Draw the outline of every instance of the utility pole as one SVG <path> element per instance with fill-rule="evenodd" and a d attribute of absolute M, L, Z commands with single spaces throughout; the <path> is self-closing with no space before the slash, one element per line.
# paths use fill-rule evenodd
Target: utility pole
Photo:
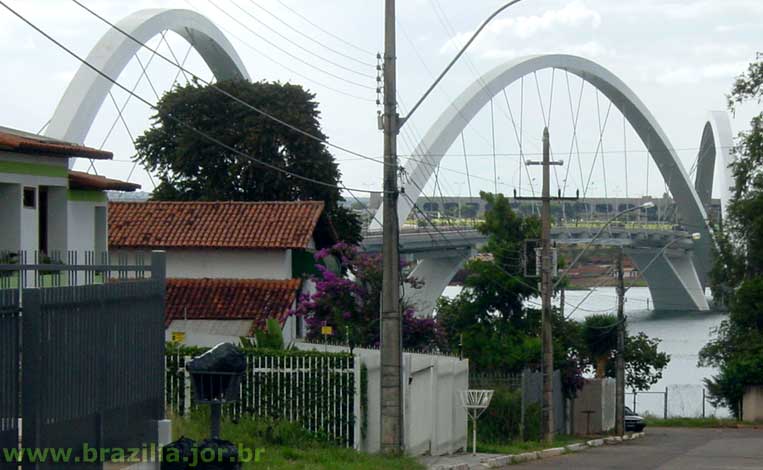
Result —
<path fill-rule="evenodd" d="M 382 117 L 384 138 L 384 167 L 383 186 L 384 192 L 383 229 L 383 266 L 381 319 L 381 448 L 383 453 L 394 454 L 402 453 L 403 448 L 402 344 L 402 323 L 400 309 L 400 280 L 397 171 L 398 167 L 397 150 L 397 137 L 400 127 L 396 99 L 396 45 L 395 0 L 385 0 L 385 45 L 383 70 L 384 76 L 384 112 Z"/>
<path fill-rule="evenodd" d="M 553 279 L 556 267 L 552 265 L 554 257 L 551 246 L 551 211 L 550 207 L 552 199 L 557 201 L 578 200 L 577 196 L 573 198 L 557 197 L 551 198 L 550 193 L 550 165 L 563 165 L 562 161 L 550 161 L 550 143 L 548 127 L 543 131 L 543 158 L 542 162 L 527 161 L 526 165 L 542 165 L 543 180 L 542 187 L 542 194 L 540 198 L 514 196 L 518 200 L 541 200 L 542 204 L 541 217 L 541 281 L 540 286 L 542 301 L 542 373 L 543 377 L 542 396 L 542 420 L 541 429 L 545 440 L 548 444 L 554 440 L 555 432 L 553 402 L 553 343 L 552 320 L 552 299 L 554 287 Z"/>
<path fill-rule="evenodd" d="M 541 232 L 541 260 L 542 264 L 541 273 L 542 317 L 543 375 L 543 430 L 544 438 L 547 443 L 553 442 L 555 432 L 553 410 L 553 346 L 551 316 L 552 283 L 551 222 L 550 197 L 550 155 L 549 134 L 547 126 L 543 134 L 543 151 L 542 172 L 543 176 L 542 191 Z"/>
<path fill-rule="evenodd" d="M 551 227 L 550 192 L 550 163 L 549 134 L 547 126 L 543 134 L 543 151 L 542 172 L 543 176 L 542 191 L 541 232 L 541 260 L 542 264 L 541 273 L 542 317 L 543 373 L 543 428 L 544 438 L 547 443 L 553 442 L 555 432 L 553 410 L 553 350 L 551 316 L 552 281 Z"/>
<path fill-rule="evenodd" d="M 617 345 L 616 368 L 616 435 L 622 436 L 625 430 L 624 425 L 625 389 L 625 367 L 624 358 L 625 336 L 624 298 L 625 294 L 624 277 L 624 269 L 623 262 L 624 256 L 622 247 L 618 251 L 617 266 L 618 277 L 617 294 L 618 298 L 617 309 Z"/>

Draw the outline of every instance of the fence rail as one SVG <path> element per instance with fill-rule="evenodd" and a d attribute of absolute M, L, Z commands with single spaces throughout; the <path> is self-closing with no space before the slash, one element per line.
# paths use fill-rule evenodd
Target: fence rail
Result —
<path fill-rule="evenodd" d="M 356 446 L 355 425 L 355 394 L 359 379 L 354 357 L 344 354 L 263 354 L 245 350 L 247 357 L 247 367 L 240 384 L 241 400 L 224 406 L 224 413 L 235 419 L 248 415 L 273 418 L 297 423 L 311 432 L 323 434 L 340 445 L 351 447 Z M 187 355 L 168 353 L 166 357 L 166 381 L 165 398 L 167 407 L 182 417 L 197 407 L 192 393 L 190 376 L 185 365 L 193 358 Z"/>
<path fill-rule="evenodd" d="M 108 253 L 83 250 L 73 250 L 71 251 L 53 251 L 49 253 L 38 251 L 0 251 L 0 289 L 19 289 L 35 287 L 58 287 L 101 284 L 114 280 L 143 279 L 150 277 L 151 271 L 150 258 L 141 253 L 136 254 L 132 259 L 123 254 L 115 256 Z"/>

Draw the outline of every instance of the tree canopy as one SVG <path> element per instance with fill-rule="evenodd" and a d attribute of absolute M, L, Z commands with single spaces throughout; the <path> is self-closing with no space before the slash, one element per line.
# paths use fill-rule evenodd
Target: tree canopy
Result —
<path fill-rule="evenodd" d="M 462 292 L 453 299 L 441 298 L 438 304 L 437 322 L 445 330 L 450 349 L 460 349 L 475 370 L 482 372 L 494 372 L 517 373 L 526 368 L 539 369 L 541 356 L 540 332 L 541 316 L 532 299 L 537 293 L 534 287 L 536 279 L 524 277 L 525 240 L 537 238 L 540 232 L 540 223 L 536 216 L 522 217 L 514 212 L 507 198 L 500 194 L 480 193 L 490 206 L 485 215 L 485 221 L 477 227 L 488 237 L 481 256 L 466 263 L 467 274 Z M 608 376 L 614 377 L 613 359 L 616 348 L 617 317 L 611 315 L 593 315 L 581 323 L 564 317 L 559 309 L 553 308 L 552 315 L 555 368 L 561 369 L 563 390 L 567 396 L 573 396 L 581 385 L 583 372 L 595 369 L 599 377 Z M 659 380 L 670 356 L 658 350 L 659 341 L 640 334 L 626 338 L 626 382 L 629 387 L 641 390 L 647 389 Z"/>
<path fill-rule="evenodd" d="M 738 135 L 733 151 L 735 162 L 732 167 L 735 181 L 734 191 L 723 226 L 718 231 L 716 262 L 711 278 L 714 296 L 724 301 L 729 309 L 729 316 L 715 332 L 715 336 L 701 351 L 699 364 L 719 367 L 719 373 L 706 381 L 712 398 L 716 403 L 728 406 L 738 416 L 741 411 L 739 405 L 746 386 L 763 384 L 763 112 L 759 111 L 751 120 L 749 129 Z M 763 96 L 763 61 L 750 63 L 748 70 L 737 78 L 728 97 L 729 108 L 733 112 L 742 104 L 759 105 Z"/>
<path fill-rule="evenodd" d="M 308 339 L 322 340 L 322 326 L 332 327 L 332 341 L 339 341 L 353 347 L 378 347 L 380 342 L 380 316 L 379 307 L 381 302 L 382 282 L 381 256 L 361 252 L 357 247 L 342 243 L 315 252 L 317 275 L 312 278 L 315 282 L 315 291 L 301 295 L 293 314 L 305 318 Z M 414 306 L 403 303 L 403 346 L 408 349 L 429 351 L 442 349 L 442 331 L 432 318 L 416 318 Z M 414 278 L 408 277 L 404 282 L 406 290 L 421 288 L 421 283 Z"/>
<path fill-rule="evenodd" d="M 325 144 L 287 127 L 222 94 L 214 88 L 220 89 L 322 140 L 327 139 L 320 127 L 320 112 L 313 94 L 298 85 L 237 80 L 217 82 L 214 87 L 193 83 L 173 88 L 159 99 L 151 128 L 136 140 L 137 160 L 158 177 L 159 183 L 151 197 L 157 200 L 218 200 L 241 201 L 318 200 L 326 202 L 326 212 L 341 239 L 354 244 L 360 239 L 360 222 L 350 211 L 340 206 L 343 199 L 338 186 L 342 177 L 337 164 Z M 231 148 L 286 171 L 332 185 L 327 186 L 303 180 L 266 167 L 240 155 L 178 123 L 179 119 Z"/>

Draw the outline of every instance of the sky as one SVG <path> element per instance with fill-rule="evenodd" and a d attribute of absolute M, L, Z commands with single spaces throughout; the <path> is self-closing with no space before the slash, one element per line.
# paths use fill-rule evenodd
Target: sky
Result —
<path fill-rule="evenodd" d="M 403 162 L 437 118 L 466 87 L 500 64 L 530 54 L 568 53 L 590 59 L 610 70 L 629 86 L 655 116 L 690 173 L 708 111 L 724 109 L 732 82 L 763 49 L 763 2 L 759 0 L 525 0 L 497 17 L 403 128 L 399 145 Z M 437 176 L 424 187 L 425 194 L 465 195 L 484 190 L 527 193 L 538 189 L 539 175 L 521 166 L 520 152 L 529 159 L 540 150 L 541 129 L 548 123 L 555 157 L 566 161 L 555 175 L 555 185 L 567 192 L 579 189 L 591 195 L 662 195 L 666 187 L 641 143 L 615 107 L 578 77 L 546 69 L 511 85 L 488 105 L 471 121 L 442 162 Z M 230 40 L 253 79 L 297 83 L 313 91 L 320 106 L 322 127 L 330 142 L 377 159 L 382 153 L 382 135 L 377 128 L 376 57 L 383 44 L 383 0 L 153 0 L 83 0 L 90 8 L 115 22 L 142 8 L 192 9 L 210 18 Z M 35 132 L 44 128 L 80 63 L 0 7 L 0 51 L 4 64 L 0 77 L 3 94 L 0 125 Z M 480 23 L 503 2 L 492 0 L 408 0 L 398 2 L 398 88 L 401 113 L 416 101 Z M 153 188 L 152 177 L 130 161 L 135 152 L 130 140 L 151 126 L 151 109 L 134 99 L 124 105 L 124 128 L 111 97 L 103 105 L 85 143 L 115 152 L 114 162 L 77 161 L 76 168 L 140 183 L 147 192 Z M 3 0 L 80 55 L 85 56 L 109 27 L 69 0 Z M 117 80 L 152 102 L 174 83 L 186 81 L 178 69 L 144 50 L 138 54 L 152 82 L 141 78 L 141 65 L 134 59 Z M 382 165 L 332 148 L 348 187 L 378 191 L 382 182 Z M 207 81 L 213 76 L 202 60 L 179 36 L 169 33 L 149 41 L 149 46 L 184 61 L 186 68 Z M 734 133 L 744 130 L 757 105 L 741 108 L 731 120 Z M 113 101 L 122 106 L 128 94 L 114 89 Z"/>

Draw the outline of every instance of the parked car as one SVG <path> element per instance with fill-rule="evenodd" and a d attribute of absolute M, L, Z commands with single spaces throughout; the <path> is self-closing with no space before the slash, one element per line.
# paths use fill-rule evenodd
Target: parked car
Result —
<path fill-rule="evenodd" d="M 644 418 L 634 413 L 631 409 L 626 406 L 624 410 L 625 429 L 626 431 L 641 432 L 646 427 L 646 422 Z"/>

